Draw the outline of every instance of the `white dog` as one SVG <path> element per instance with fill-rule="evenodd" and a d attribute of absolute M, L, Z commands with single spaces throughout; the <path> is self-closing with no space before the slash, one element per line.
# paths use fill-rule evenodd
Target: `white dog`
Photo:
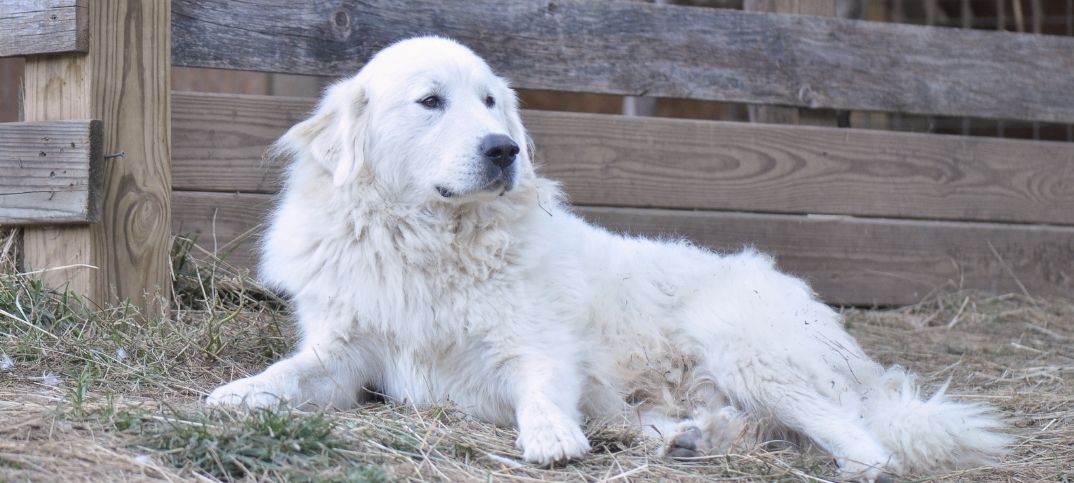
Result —
<path fill-rule="evenodd" d="M 833 455 L 845 476 L 874 481 L 886 472 L 913 472 L 987 463 L 1003 453 L 1010 440 L 988 407 L 952 401 L 941 393 L 922 399 L 911 375 L 898 368 L 884 369 L 866 355 L 844 329 L 838 314 L 816 299 L 806 283 L 777 271 L 771 259 L 752 250 L 725 256 L 682 242 L 656 241 L 613 234 L 583 222 L 564 205 L 556 184 L 536 176 L 513 90 L 470 50 L 445 38 L 417 38 L 400 42 L 380 52 L 356 75 L 331 87 L 311 118 L 295 126 L 278 141 L 276 151 L 294 158 L 264 242 L 261 275 L 291 296 L 302 334 L 299 351 L 258 374 L 220 387 L 208 397 L 209 404 L 275 405 L 281 400 L 318 407 L 351 407 L 374 389 L 393 400 L 419 404 L 455 403 L 473 416 L 519 429 L 517 442 L 527 460 L 543 464 L 582 456 L 590 449 L 581 424 L 592 419 L 627 418 L 665 438 L 671 457 L 726 450 L 749 434 L 787 433 L 803 436 Z"/>

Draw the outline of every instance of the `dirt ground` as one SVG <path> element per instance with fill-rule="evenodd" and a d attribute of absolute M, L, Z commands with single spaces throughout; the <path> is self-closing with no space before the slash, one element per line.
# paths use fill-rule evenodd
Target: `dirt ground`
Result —
<path fill-rule="evenodd" d="M 175 258 L 176 290 L 167 316 L 142 316 L 127 308 L 84 308 L 72 297 L 50 292 L 11 270 L 11 248 L 0 240 L 0 261 L 6 268 L 0 275 L 0 481 L 222 481 L 241 480 L 336 481 L 822 481 L 835 478 L 833 461 L 808 447 L 712 456 L 690 461 L 670 461 L 657 456 L 658 442 L 639 437 L 635 428 L 614 425 L 587 428 L 595 450 L 585 459 L 549 469 L 522 462 L 512 431 L 471 420 L 451 407 L 419 407 L 374 403 L 354 410 L 319 414 L 280 409 L 246 414 L 202 408 L 198 400 L 216 384 L 257 370 L 289 350 L 289 317 L 282 303 L 243 275 L 219 264 L 193 264 L 184 252 L 192 248 L 182 243 Z M 999 467 L 974 469 L 917 480 L 1000 481 L 1068 481 L 1074 477 L 1074 304 L 1070 301 L 947 291 L 911 307 L 889 310 L 844 309 L 848 329 L 882 362 L 906 365 L 919 373 L 926 388 L 950 382 L 949 392 L 965 400 L 986 402 L 1000 408 L 1017 440 L 1011 454 Z"/>

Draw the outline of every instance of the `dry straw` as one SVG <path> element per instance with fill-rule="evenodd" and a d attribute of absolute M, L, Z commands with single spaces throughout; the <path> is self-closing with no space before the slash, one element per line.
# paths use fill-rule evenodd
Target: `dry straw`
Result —
<path fill-rule="evenodd" d="M 11 230 L 0 234 L 0 481 L 210 481 L 221 480 L 354 481 L 780 481 L 822 481 L 836 477 L 831 460 L 811 448 L 784 448 L 674 462 L 657 457 L 657 442 L 639 437 L 637 428 L 621 423 L 587 428 L 595 451 L 583 460 L 547 469 L 524 463 L 513 444 L 515 432 L 472 420 L 454 408 L 372 403 L 355 410 L 317 414 L 282 409 L 245 414 L 204 410 L 198 400 L 215 385 L 256 370 L 288 351 L 291 337 L 285 303 L 241 272 L 185 239 L 175 240 L 173 310 L 160 316 L 136 317 L 130 307 L 88 308 L 72 295 L 43 290 L 31 277 L 16 273 L 17 237 Z M 933 476 L 940 480 L 981 481 L 1066 481 L 1074 476 L 1074 360 L 1074 306 L 1068 301 L 1047 301 L 1020 295 L 990 296 L 948 289 L 915 306 L 890 310 L 844 309 L 849 328 L 881 362 L 903 364 L 921 373 L 926 384 L 938 385 L 950 379 L 952 394 L 997 405 L 1007 416 L 1018 443 L 1001 466 Z"/>

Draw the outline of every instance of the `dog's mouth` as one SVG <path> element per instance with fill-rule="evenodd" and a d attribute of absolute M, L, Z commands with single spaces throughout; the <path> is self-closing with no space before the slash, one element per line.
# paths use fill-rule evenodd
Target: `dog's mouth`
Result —
<path fill-rule="evenodd" d="M 469 190 L 462 192 L 458 192 L 441 185 L 434 186 L 436 190 L 441 197 L 449 199 L 468 194 L 488 192 L 496 192 L 498 196 L 502 196 L 511 190 L 511 183 L 509 177 L 504 176 L 500 176 L 491 180 L 482 186 L 476 189 Z"/>
<path fill-rule="evenodd" d="M 507 178 L 502 176 L 493 180 L 485 186 L 478 190 L 480 192 L 498 192 L 498 196 L 501 196 L 510 190 L 510 184 Z"/>

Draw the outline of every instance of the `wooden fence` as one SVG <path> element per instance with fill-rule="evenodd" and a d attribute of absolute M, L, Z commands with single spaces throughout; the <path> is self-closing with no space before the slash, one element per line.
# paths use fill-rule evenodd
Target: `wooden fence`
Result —
<path fill-rule="evenodd" d="M 161 284 L 168 223 L 176 233 L 192 233 L 239 264 L 252 265 L 257 229 L 279 185 L 280 166 L 261 161 L 265 146 L 308 113 L 315 99 L 188 93 L 167 94 L 167 48 L 173 65 L 326 75 L 350 75 L 375 51 L 398 39 L 427 32 L 449 36 L 468 44 L 520 88 L 725 101 L 772 105 L 1014 120 L 1074 123 L 1074 38 L 889 24 L 816 16 L 786 15 L 626 2 L 506 0 L 333 1 L 49 0 L 58 7 L 89 10 L 88 30 L 111 27 L 140 35 L 106 34 L 88 39 L 41 42 L 87 53 L 27 57 L 27 102 L 70 119 L 43 76 L 69 76 L 72 62 L 91 67 L 90 110 L 74 110 L 74 117 L 102 120 L 103 146 L 86 150 L 85 161 L 105 167 L 100 223 L 69 228 L 54 240 L 55 227 L 27 230 L 28 269 L 83 262 L 108 275 L 91 281 L 121 297 Z M 782 267 L 809 279 L 826 300 L 848 304 L 899 304 L 915 302 L 937 287 L 977 288 L 995 292 L 1024 291 L 1034 295 L 1070 295 L 1074 279 L 1074 143 L 903 133 L 854 129 L 526 111 L 524 115 L 544 175 L 561 180 L 582 216 L 615 229 L 652 234 L 673 233 L 725 251 L 749 244 L 776 254 Z M 0 54 L 37 54 L 9 37 L 5 26 L 0 29 Z M 0 203 L 0 220 L 26 222 L 29 218 Z M 80 243 L 90 262 L 55 247 Z M 0 142 L 0 172 L 28 167 L 1 164 L 11 157 Z M 142 77 L 100 81 L 119 68 Z M 6 175 L 0 189 L 16 191 L 24 183 Z M 172 30 L 148 31 L 169 21 Z"/>

